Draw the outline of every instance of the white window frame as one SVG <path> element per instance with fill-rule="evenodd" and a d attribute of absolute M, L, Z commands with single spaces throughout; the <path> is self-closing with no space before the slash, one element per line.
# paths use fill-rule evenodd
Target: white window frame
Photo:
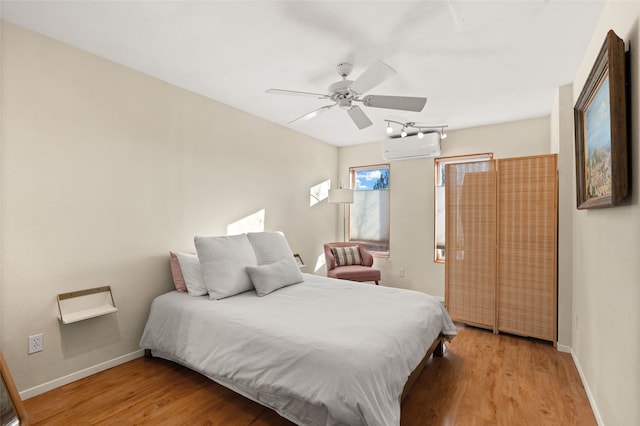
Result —
<path fill-rule="evenodd" d="M 355 191 L 354 197 L 354 201 L 357 201 L 358 196 L 357 195 L 358 190 L 355 179 L 357 172 L 372 170 L 370 171 L 385 169 L 388 171 L 388 177 L 389 181 L 388 186 L 385 190 L 389 192 L 386 197 L 386 212 L 387 216 L 386 233 L 387 239 L 386 246 L 386 250 L 380 250 L 380 246 L 369 241 L 356 239 L 352 239 L 352 225 L 354 212 L 355 210 L 352 204 L 349 208 L 349 241 L 360 242 L 364 243 L 373 256 L 380 257 L 388 257 L 390 252 L 390 202 L 391 180 L 391 168 L 389 163 L 382 164 L 378 164 L 365 166 L 349 167 L 350 185 L 351 189 Z"/>

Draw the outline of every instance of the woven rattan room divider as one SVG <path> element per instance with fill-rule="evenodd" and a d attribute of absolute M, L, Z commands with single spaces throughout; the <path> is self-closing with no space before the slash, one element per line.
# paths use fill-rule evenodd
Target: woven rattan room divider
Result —
<path fill-rule="evenodd" d="M 557 335 L 557 154 L 512 158 L 480 162 L 446 165 L 446 223 L 445 300 L 450 314 L 454 320 L 491 329 L 495 332 L 506 332 L 551 341 L 555 346 Z"/>

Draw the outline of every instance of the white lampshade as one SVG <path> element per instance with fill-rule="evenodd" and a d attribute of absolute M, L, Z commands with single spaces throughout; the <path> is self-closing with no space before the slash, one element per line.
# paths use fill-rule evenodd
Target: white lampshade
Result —
<path fill-rule="evenodd" d="M 353 203 L 354 197 L 353 190 L 349 189 L 329 189 L 328 202 L 331 203 Z"/>

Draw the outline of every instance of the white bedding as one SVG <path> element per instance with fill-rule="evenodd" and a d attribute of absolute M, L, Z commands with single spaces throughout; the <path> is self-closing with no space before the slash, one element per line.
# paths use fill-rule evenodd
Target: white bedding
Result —
<path fill-rule="evenodd" d="M 439 300 L 423 293 L 304 274 L 304 282 L 280 289 L 264 297 L 258 297 L 254 290 L 221 300 L 211 300 L 205 296 L 195 297 L 174 291 L 155 298 L 140 344 L 143 349 L 151 349 L 154 355 L 181 363 L 238 392 L 277 411 L 284 417 L 300 425 L 400 425 L 400 397 L 408 377 L 423 358 L 427 350 L 439 334 L 456 335 L 455 327 Z"/>

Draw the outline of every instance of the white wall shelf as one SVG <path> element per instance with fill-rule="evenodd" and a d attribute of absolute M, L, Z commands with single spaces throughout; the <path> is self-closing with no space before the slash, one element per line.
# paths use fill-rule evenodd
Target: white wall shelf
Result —
<path fill-rule="evenodd" d="M 117 309 L 110 286 L 103 286 L 89 289 L 60 294 L 57 297 L 59 312 L 59 319 L 64 324 L 68 324 L 92 318 L 117 312 Z"/>

